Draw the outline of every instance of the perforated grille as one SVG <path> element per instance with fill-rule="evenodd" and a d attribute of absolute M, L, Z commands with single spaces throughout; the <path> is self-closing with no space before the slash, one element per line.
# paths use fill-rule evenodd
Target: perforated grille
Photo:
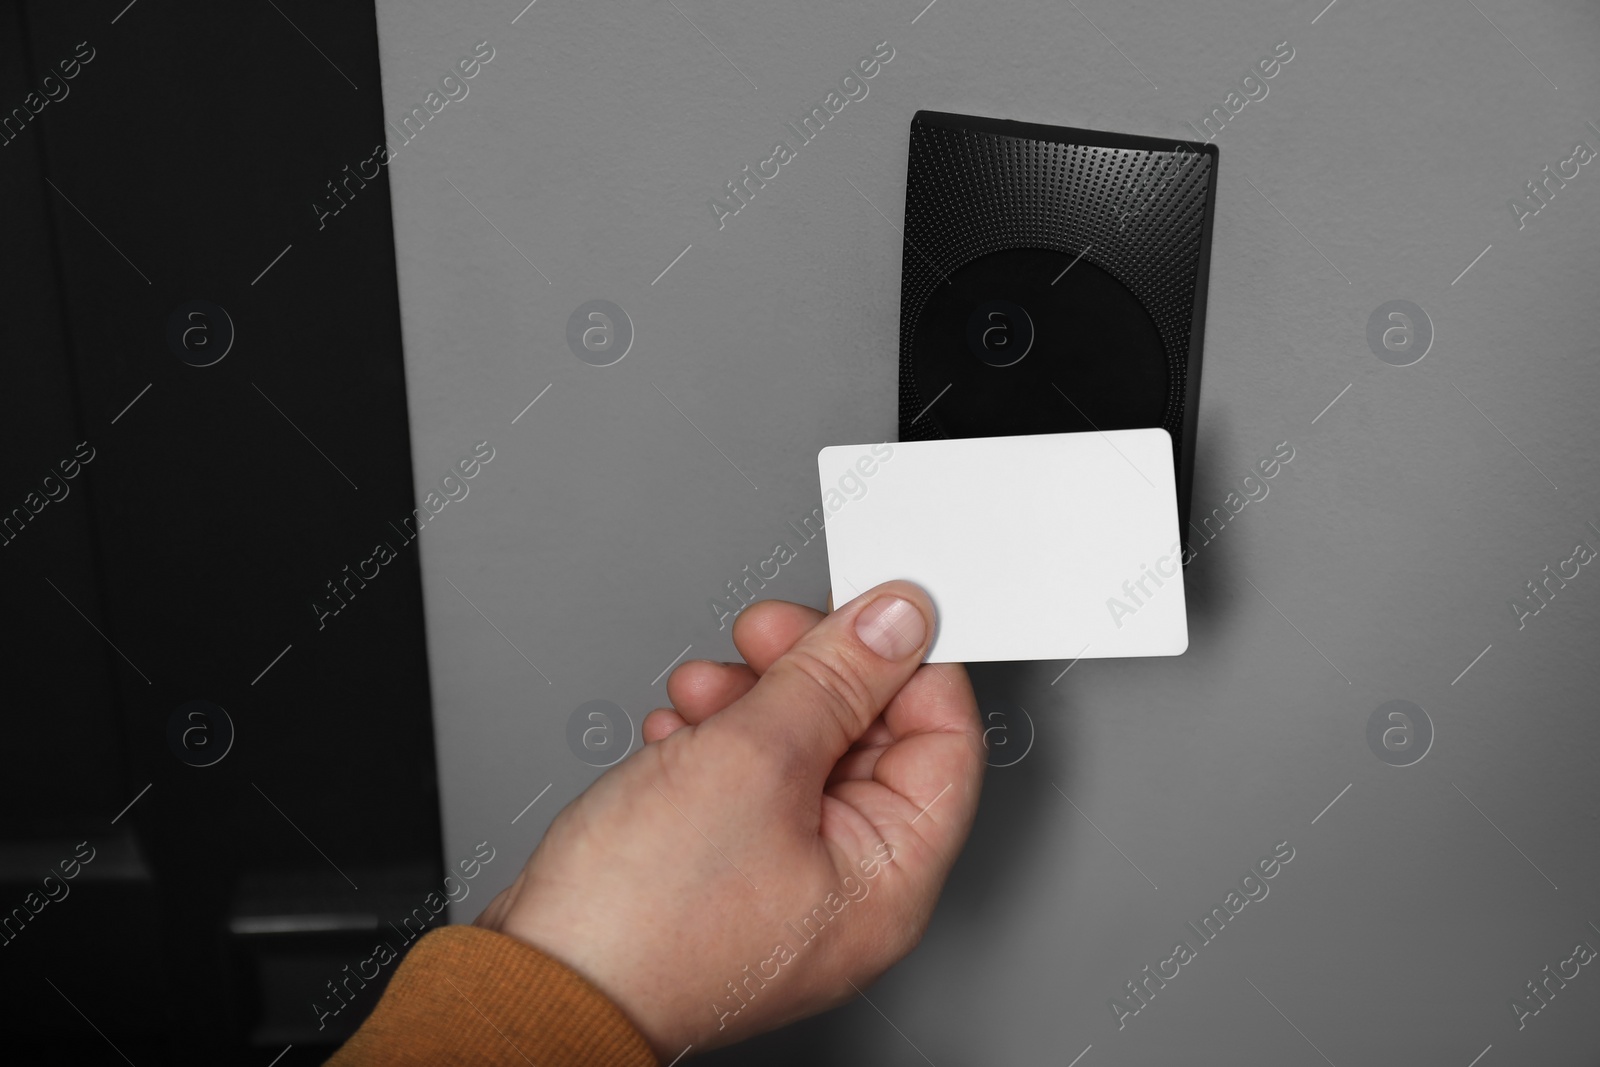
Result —
<path fill-rule="evenodd" d="M 934 419 L 913 421 L 931 399 L 920 395 L 911 359 L 915 326 L 925 304 L 951 271 L 981 255 L 1013 248 L 1043 248 L 1085 256 L 1131 289 L 1156 323 L 1169 367 L 1169 392 L 1162 426 L 1182 443 L 1197 281 L 1213 156 L 1168 142 L 1031 126 L 1026 137 L 938 124 L 960 122 L 961 116 L 919 116 L 911 127 L 902 270 L 899 419 L 902 440 L 946 437 Z M 1034 129 L 1056 136 L 1144 144 L 1152 147 L 1116 147 L 1035 139 Z"/>

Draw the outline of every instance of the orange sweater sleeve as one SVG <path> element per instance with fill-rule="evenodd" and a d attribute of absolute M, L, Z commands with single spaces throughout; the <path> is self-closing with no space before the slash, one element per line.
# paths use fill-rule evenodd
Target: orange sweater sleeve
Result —
<path fill-rule="evenodd" d="M 517 939 L 475 926 L 446 926 L 427 933 L 406 954 L 370 1017 L 328 1062 L 326 1067 L 389 1067 L 393 1065 L 454 1065 L 487 1067 L 659 1067 L 648 1044 L 614 1003 L 577 973 Z"/>

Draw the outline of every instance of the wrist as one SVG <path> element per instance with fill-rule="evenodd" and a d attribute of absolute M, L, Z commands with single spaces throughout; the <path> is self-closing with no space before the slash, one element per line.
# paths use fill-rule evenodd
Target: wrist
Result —
<path fill-rule="evenodd" d="M 512 901 L 488 927 L 528 947 L 568 969 L 606 998 L 623 1015 L 662 1063 L 668 1063 L 681 1052 L 690 1039 L 674 1032 L 650 1011 L 650 999 L 635 983 L 628 980 L 629 970 L 625 960 L 620 967 L 613 960 L 605 935 L 599 931 L 588 931 L 572 923 L 543 923 L 527 903 Z"/>

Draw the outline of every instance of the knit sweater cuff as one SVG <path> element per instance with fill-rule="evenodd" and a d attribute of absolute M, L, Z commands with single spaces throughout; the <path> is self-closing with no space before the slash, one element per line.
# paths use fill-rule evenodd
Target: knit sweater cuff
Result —
<path fill-rule="evenodd" d="M 614 1003 L 576 972 L 517 939 L 475 926 L 447 926 L 427 933 L 405 956 L 371 1016 L 328 1063 L 327 1067 L 375 1067 L 379 1065 L 472 1065 L 486 1067 L 657 1067 L 658 1061 L 644 1039 Z"/>

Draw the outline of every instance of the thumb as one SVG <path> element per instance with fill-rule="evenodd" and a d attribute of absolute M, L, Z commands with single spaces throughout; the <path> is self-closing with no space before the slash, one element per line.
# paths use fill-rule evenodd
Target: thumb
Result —
<path fill-rule="evenodd" d="M 782 747 L 785 762 L 798 762 L 823 778 L 915 673 L 933 639 L 936 615 L 930 597 L 912 582 L 890 581 L 868 591 L 822 619 L 769 668 L 752 690 L 715 717 L 727 731 L 743 733 L 760 748 Z"/>

